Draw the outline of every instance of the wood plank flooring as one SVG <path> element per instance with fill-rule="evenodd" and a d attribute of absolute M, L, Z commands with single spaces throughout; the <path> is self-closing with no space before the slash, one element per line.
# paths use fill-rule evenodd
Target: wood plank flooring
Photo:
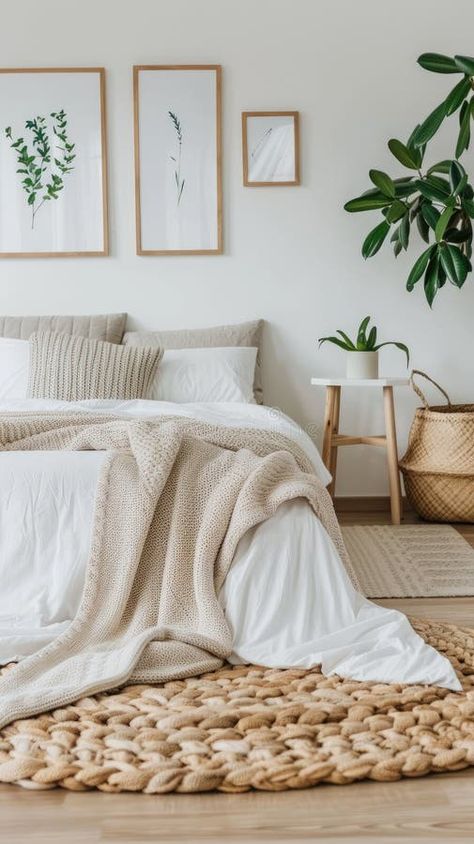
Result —
<path fill-rule="evenodd" d="M 0 844 L 94 844 L 101 841 L 110 844 L 140 844 L 144 842 L 199 844 L 206 842 L 285 844 L 301 841 L 326 841 L 336 844 L 356 841 L 360 844 L 392 844 L 396 840 L 421 844 L 474 840 L 474 769 L 452 774 L 440 775 L 388 784 L 365 782 L 344 787 L 325 785 L 299 792 L 253 793 L 235 796 L 218 794 L 149 796 L 129 794 L 72 793 L 61 790 L 34 792 L 11 786 L 0 786 Z M 402 599 L 380 601 L 382 605 L 396 607 L 410 614 L 442 619 L 474 627 L 474 598 L 449 599 Z M 344 524 L 383 524 L 389 521 L 388 512 L 345 509 L 339 516 Z M 460 526 L 459 530 L 474 547 L 474 526 Z M 405 521 L 413 522 L 417 517 L 407 512 Z"/>

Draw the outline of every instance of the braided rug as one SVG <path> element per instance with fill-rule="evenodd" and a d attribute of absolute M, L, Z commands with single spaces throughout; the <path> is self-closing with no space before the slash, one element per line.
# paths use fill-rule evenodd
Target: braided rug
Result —
<path fill-rule="evenodd" d="M 323 782 L 346 784 L 366 778 L 386 782 L 438 772 L 455 771 L 474 765 L 474 631 L 442 623 L 412 620 L 415 629 L 427 642 L 448 656 L 462 681 L 464 692 L 456 693 L 435 687 L 357 682 L 334 677 L 325 678 L 318 669 L 273 670 L 254 666 L 226 667 L 199 677 L 156 685 L 135 685 L 85 698 L 63 708 L 28 719 L 15 721 L 0 731 L 0 781 L 34 789 L 64 788 L 79 791 L 96 788 L 106 792 L 141 791 L 148 793 L 221 791 L 238 793 L 254 789 L 277 791 L 310 787 Z"/>

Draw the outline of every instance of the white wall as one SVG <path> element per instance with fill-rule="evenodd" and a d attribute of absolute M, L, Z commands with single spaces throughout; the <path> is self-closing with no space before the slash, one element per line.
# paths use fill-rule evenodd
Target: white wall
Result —
<path fill-rule="evenodd" d="M 390 136 L 405 139 L 416 122 L 432 109 L 456 79 L 425 73 L 415 63 L 421 51 L 474 54 L 474 6 L 471 0 L 458 0 L 454 7 L 445 0 L 400 0 L 395 4 L 372 0 L 78 0 L 66 4 L 55 0 L 1 4 L 0 61 L 3 66 L 102 65 L 106 67 L 110 158 L 111 257 L 102 259 L 5 260 L 0 263 L 0 313 L 21 313 L 129 311 L 133 325 L 150 328 L 214 324 L 262 316 L 268 320 L 264 351 L 267 402 L 284 409 L 312 431 L 322 422 L 323 394 L 308 385 L 311 374 L 344 373 L 343 353 L 328 346 L 317 354 L 315 338 L 338 327 L 350 329 L 367 313 L 374 315 L 386 339 L 404 339 L 412 349 L 414 365 L 430 372 L 451 390 L 454 399 L 472 399 L 474 367 L 473 340 L 474 283 L 471 279 L 462 293 L 447 285 L 430 313 L 420 290 L 410 295 L 404 291 L 405 278 L 419 247 L 395 261 L 388 248 L 366 264 L 360 256 L 361 238 L 376 222 L 376 215 L 347 215 L 342 203 L 367 187 L 367 171 L 371 166 L 398 172 L 385 145 Z M 206 257 L 136 257 L 134 242 L 134 221 L 131 66 L 135 63 L 209 63 L 223 64 L 223 115 L 225 255 Z M 251 189 L 242 187 L 240 120 L 241 110 L 300 109 L 302 124 L 302 187 Z M 339 495 L 383 494 L 386 488 L 383 453 L 377 449 L 351 449 L 340 456 Z M 342 422 L 351 430 L 382 429 L 382 417 L 375 394 L 351 395 L 343 406 Z M 398 416 L 401 450 L 416 401 L 407 391 L 399 391 Z M 384 371 L 402 375 L 403 363 L 401 353 L 386 351 Z M 453 143 L 438 145 L 441 159 L 451 154 Z M 473 172 L 472 150 L 463 159 Z M 455 126 L 442 137 L 453 138 Z"/>

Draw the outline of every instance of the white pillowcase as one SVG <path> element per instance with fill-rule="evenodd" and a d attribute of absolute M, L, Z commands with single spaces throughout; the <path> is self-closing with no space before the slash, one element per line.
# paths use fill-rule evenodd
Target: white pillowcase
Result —
<path fill-rule="evenodd" d="M 253 388 L 257 348 L 253 347 L 232 347 L 220 348 L 190 348 L 165 351 L 153 383 L 149 399 L 180 403 L 195 402 L 236 402 L 255 403 Z"/>
<path fill-rule="evenodd" d="M 29 362 L 29 344 L 28 340 L 5 338 L 0 337 L 0 401 L 11 400 L 26 399 L 27 393 Z"/>

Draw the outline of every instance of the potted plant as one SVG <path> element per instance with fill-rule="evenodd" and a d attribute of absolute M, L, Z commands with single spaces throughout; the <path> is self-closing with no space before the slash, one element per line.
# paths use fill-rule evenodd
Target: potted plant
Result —
<path fill-rule="evenodd" d="M 368 330 L 371 317 L 367 316 L 362 321 L 357 332 L 357 338 L 354 343 L 345 332 L 339 329 L 335 332 L 341 336 L 331 336 L 319 338 L 319 347 L 326 342 L 332 343 L 348 352 L 346 366 L 346 374 L 348 378 L 361 379 L 376 379 L 378 375 L 378 350 L 384 346 L 393 345 L 406 353 L 407 368 L 409 364 L 409 351 L 406 345 L 398 341 L 387 341 L 377 344 L 377 328 L 373 326 Z"/>
<path fill-rule="evenodd" d="M 412 133 L 406 144 L 394 138 L 387 142 L 392 155 L 409 171 L 404 175 L 394 179 L 382 171 L 373 169 L 369 174 L 373 187 L 344 206 L 348 212 L 380 210 L 384 219 L 367 235 L 362 247 L 364 259 L 376 254 L 389 235 L 396 258 L 402 250 L 407 250 L 414 224 L 426 245 L 413 266 L 406 282 L 406 289 L 411 292 L 423 277 L 424 292 L 430 308 L 437 293 L 448 280 L 460 289 L 473 268 L 471 263 L 474 209 L 474 190 L 465 169 L 459 160 L 470 144 L 471 124 L 474 119 L 474 58 L 457 55 L 453 58 L 435 53 L 425 53 L 418 58 L 418 62 L 425 70 L 442 74 L 461 74 L 461 78 L 444 99 Z M 427 145 L 444 121 L 458 112 L 459 126 L 454 158 L 436 162 L 425 168 L 424 161 Z"/>

